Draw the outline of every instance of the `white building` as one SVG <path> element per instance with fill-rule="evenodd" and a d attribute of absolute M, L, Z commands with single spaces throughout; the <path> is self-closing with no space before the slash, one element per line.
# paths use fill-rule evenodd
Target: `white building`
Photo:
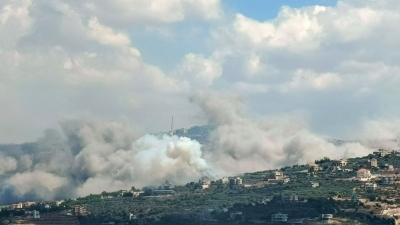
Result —
<path fill-rule="evenodd" d="M 223 177 L 221 180 L 221 182 L 225 184 L 225 183 L 229 183 L 229 178 L 227 177 Z"/>
<path fill-rule="evenodd" d="M 272 174 L 272 179 L 276 180 L 280 180 L 284 179 L 284 175 L 283 172 L 279 171 L 274 171 Z"/>
<path fill-rule="evenodd" d="M 234 220 L 236 217 L 236 215 L 238 215 L 242 216 L 242 212 L 238 211 L 234 213 L 230 213 L 230 219 Z"/>
<path fill-rule="evenodd" d="M 274 222 L 287 222 L 288 218 L 288 214 L 285 214 L 279 213 L 277 214 L 272 214 L 271 217 L 271 221 Z"/>
<path fill-rule="evenodd" d="M 58 207 L 65 201 L 63 200 L 59 200 L 61 201 L 56 201 L 56 206 Z"/>
<path fill-rule="evenodd" d="M 229 181 L 230 185 L 234 186 L 235 185 L 242 185 L 242 183 L 243 183 L 241 178 L 239 177 L 235 177 L 237 178 L 231 178 Z"/>
<path fill-rule="evenodd" d="M 370 180 L 372 176 L 371 175 L 370 170 L 366 169 L 361 169 L 357 171 L 357 179 L 360 181 L 366 181 Z"/>
<path fill-rule="evenodd" d="M 329 224 L 333 223 L 332 222 L 333 216 L 332 214 L 321 214 L 321 219 L 324 223 Z"/>
<path fill-rule="evenodd" d="M 12 204 L 11 207 L 12 210 L 18 209 L 22 209 L 23 208 L 23 204 L 21 203 L 15 203 L 17 204 Z"/>
<path fill-rule="evenodd" d="M 347 160 L 343 159 L 339 159 L 341 160 L 335 160 L 333 161 L 334 165 L 339 167 L 343 167 L 347 165 Z"/>
<path fill-rule="evenodd" d="M 382 184 L 386 185 L 390 185 L 394 183 L 393 177 L 387 176 L 385 176 L 381 178 L 382 182 Z"/>
<path fill-rule="evenodd" d="M 365 190 L 368 190 L 366 191 L 371 190 L 376 190 L 377 186 L 377 184 L 375 183 L 366 183 L 365 186 Z"/>

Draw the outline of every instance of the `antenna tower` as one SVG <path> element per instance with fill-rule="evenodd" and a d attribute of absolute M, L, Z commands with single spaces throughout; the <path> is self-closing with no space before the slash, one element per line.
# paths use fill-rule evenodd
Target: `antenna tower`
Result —
<path fill-rule="evenodd" d="M 173 132 L 173 118 L 172 116 L 171 129 L 170 131 Z"/>

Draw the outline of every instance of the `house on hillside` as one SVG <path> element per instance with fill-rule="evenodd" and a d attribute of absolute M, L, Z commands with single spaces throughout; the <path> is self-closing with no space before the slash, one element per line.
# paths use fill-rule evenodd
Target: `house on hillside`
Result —
<path fill-rule="evenodd" d="M 366 191 L 373 190 L 371 191 L 376 190 L 377 186 L 377 184 L 375 183 L 366 183 L 365 185 L 365 189 Z"/>
<path fill-rule="evenodd" d="M 229 183 L 229 178 L 227 177 L 223 177 L 221 180 L 222 183 L 224 184 Z"/>
<path fill-rule="evenodd" d="M 233 186 L 242 185 L 243 183 L 242 178 L 238 177 L 234 178 L 230 178 L 229 183 L 232 187 Z"/>
<path fill-rule="evenodd" d="M 275 180 L 280 180 L 284 179 L 284 175 L 282 171 L 276 171 L 272 172 L 271 178 Z"/>
<path fill-rule="evenodd" d="M 332 162 L 333 166 L 340 167 L 342 167 L 346 166 L 348 162 L 346 161 L 348 160 L 342 159 L 338 160 L 333 160 Z"/>
<path fill-rule="evenodd" d="M 374 151 L 373 154 L 379 157 L 385 157 L 386 155 L 390 155 L 392 152 L 388 150 L 382 149 L 377 150 L 379 151 Z"/>
<path fill-rule="evenodd" d="M 378 166 L 378 162 L 376 161 L 379 161 L 375 158 L 374 158 L 370 160 L 369 161 L 369 167 L 372 168 L 377 168 Z"/>
<path fill-rule="evenodd" d="M 370 171 L 371 170 L 365 169 L 364 168 L 357 171 L 357 180 L 362 181 L 367 181 L 371 179 L 372 177 Z"/>
<path fill-rule="evenodd" d="M 212 180 L 208 179 L 208 177 L 203 177 L 203 178 L 199 180 L 199 183 L 202 188 L 202 189 L 206 189 L 210 187 L 211 183 L 211 181 Z"/>
<path fill-rule="evenodd" d="M 310 167 L 310 171 L 318 171 L 319 170 L 319 166 L 315 163 L 311 162 L 306 165 Z"/>
<path fill-rule="evenodd" d="M 12 210 L 21 209 L 23 208 L 23 204 L 20 202 L 21 203 L 12 204 L 11 207 Z"/>
<path fill-rule="evenodd" d="M 276 213 L 278 214 L 272 214 L 271 217 L 271 221 L 274 222 L 287 222 L 288 220 L 288 214 Z"/>
<path fill-rule="evenodd" d="M 323 222 L 323 223 L 327 224 L 331 224 L 333 221 L 332 222 L 333 216 L 333 214 L 321 214 L 321 217 L 320 217 Z"/>
<path fill-rule="evenodd" d="M 394 184 L 394 181 L 393 177 L 389 176 L 384 176 L 381 178 L 382 184 L 386 185 L 390 185 Z"/>

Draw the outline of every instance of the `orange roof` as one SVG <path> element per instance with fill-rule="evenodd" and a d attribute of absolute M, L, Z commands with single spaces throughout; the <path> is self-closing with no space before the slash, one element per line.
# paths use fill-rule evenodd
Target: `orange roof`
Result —
<path fill-rule="evenodd" d="M 313 167 L 318 167 L 318 165 L 312 162 L 311 162 L 306 165 Z"/>
<path fill-rule="evenodd" d="M 370 171 L 370 170 L 362 168 L 363 169 L 359 169 L 358 172 L 365 172 Z"/>

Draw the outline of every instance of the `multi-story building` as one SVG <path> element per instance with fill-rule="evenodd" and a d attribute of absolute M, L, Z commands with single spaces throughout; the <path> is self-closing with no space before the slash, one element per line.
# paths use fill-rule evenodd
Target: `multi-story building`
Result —
<path fill-rule="evenodd" d="M 243 183 L 241 178 L 239 177 L 235 177 L 237 178 L 230 178 L 229 182 L 231 186 L 239 185 L 243 185 L 241 184 Z"/>
<path fill-rule="evenodd" d="M 366 191 L 371 190 L 376 190 L 377 186 L 377 184 L 375 183 L 366 183 L 365 185 L 365 189 Z"/>
<path fill-rule="evenodd" d="M 355 193 L 353 193 L 351 197 L 351 201 L 354 202 L 358 202 L 359 200 L 359 195 Z"/>
<path fill-rule="evenodd" d="M 370 180 L 372 176 L 371 175 L 370 170 L 366 169 L 361 169 L 357 171 L 357 179 L 361 181 L 366 181 Z"/>
<path fill-rule="evenodd" d="M 387 185 L 391 185 L 395 182 L 394 181 L 393 177 L 387 176 L 385 176 L 381 178 L 382 184 Z"/>
<path fill-rule="evenodd" d="M 293 195 L 291 196 L 283 196 L 281 200 L 283 201 L 281 202 L 298 202 L 298 200 L 299 200 L 297 195 Z"/>
<path fill-rule="evenodd" d="M 347 165 L 347 160 L 343 159 L 339 159 L 341 160 L 333 160 L 333 165 L 339 167 L 343 167 Z"/>
<path fill-rule="evenodd" d="M 73 211 L 75 216 L 87 216 L 87 211 L 85 207 L 77 205 L 77 206 L 74 207 L 74 211 Z"/>
<path fill-rule="evenodd" d="M 225 184 L 225 183 L 229 183 L 229 178 L 227 177 L 223 177 L 221 180 L 221 182 Z"/>
<path fill-rule="evenodd" d="M 28 201 L 23 203 L 23 207 L 29 207 L 36 204 L 36 203 L 32 201 Z"/>
<path fill-rule="evenodd" d="M 27 210 L 25 212 L 25 216 L 26 218 L 30 218 L 39 219 L 40 217 L 40 212 L 36 210 L 31 211 Z"/>
<path fill-rule="evenodd" d="M 284 175 L 283 172 L 279 171 L 274 171 L 272 174 L 272 179 L 276 180 L 280 180 L 284 179 Z"/>
<path fill-rule="evenodd" d="M 288 220 L 288 214 L 276 213 L 278 214 L 272 214 L 271 217 L 271 221 L 274 222 L 287 222 Z"/>
<path fill-rule="evenodd" d="M 377 150 L 379 151 L 374 151 L 373 154 L 379 157 L 385 157 L 387 155 L 391 154 L 392 152 L 388 150 L 382 149 Z"/>
<path fill-rule="evenodd" d="M 332 223 L 333 215 L 331 214 L 321 214 L 321 221 L 322 219 L 323 223 L 330 224 Z"/>
<path fill-rule="evenodd" d="M 142 225 L 146 224 L 146 219 L 144 218 L 138 218 L 130 220 L 132 221 L 132 224 L 137 225 Z"/>
<path fill-rule="evenodd" d="M 374 158 L 370 160 L 369 163 L 369 167 L 372 168 L 377 168 L 378 166 L 377 160 L 378 159 Z"/>
<path fill-rule="evenodd" d="M 315 163 L 311 162 L 307 164 L 310 168 L 310 171 L 318 171 L 319 170 L 319 166 Z"/>
<path fill-rule="evenodd" d="M 234 220 L 235 219 L 237 215 L 242 216 L 242 212 L 238 211 L 234 213 L 230 213 L 230 219 Z"/>
<path fill-rule="evenodd" d="M 12 204 L 11 207 L 12 210 L 21 209 L 23 208 L 23 203 L 19 202 L 21 203 Z"/>

